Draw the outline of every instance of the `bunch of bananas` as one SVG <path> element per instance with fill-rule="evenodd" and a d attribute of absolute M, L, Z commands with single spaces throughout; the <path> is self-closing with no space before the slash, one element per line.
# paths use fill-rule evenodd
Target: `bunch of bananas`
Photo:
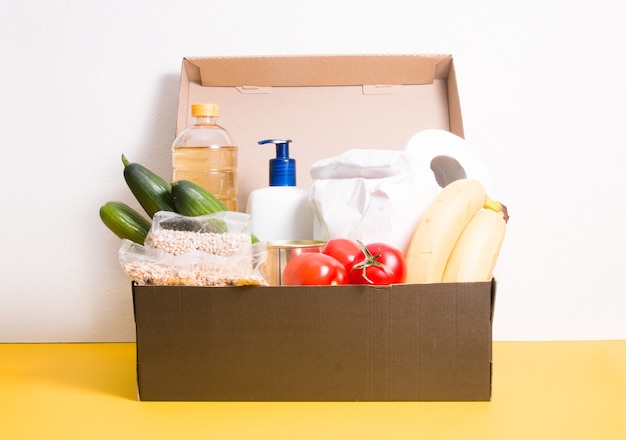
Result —
<path fill-rule="evenodd" d="M 506 207 L 488 196 L 482 184 L 478 181 L 470 179 L 459 179 L 445 186 L 429 205 L 417 225 L 406 254 L 407 270 L 408 268 L 406 283 L 466 282 L 485 281 L 491 280 L 504 238 L 508 219 L 508 213 Z"/>

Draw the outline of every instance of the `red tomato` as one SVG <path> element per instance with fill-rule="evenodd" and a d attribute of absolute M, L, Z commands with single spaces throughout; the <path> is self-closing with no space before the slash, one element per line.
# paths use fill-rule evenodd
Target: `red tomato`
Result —
<path fill-rule="evenodd" d="M 335 238 L 328 241 L 324 246 L 322 252 L 334 258 L 344 265 L 347 273 L 349 274 L 352 268 L 353 263 L 357 256 L 362 253 L 361 249 L 357 241 L 345 238 Z"/>
<path fill-rule="evenodd" d="M 362 251 L 359 256 L 355 259 L 352 269 L 349 274 L 351 284 L 366 284 L 385 285 L 401 283 L 405 282 L 407 269 L 405 260 L 400 250 L 392 246 L 382 243 L 373 243 L 362 247 Z"/>
<path fill-rule="evenodd" d="M 349 284 L 349 277 L 343 265 L 338 261 L 332 257 L 323 253 L 311 252 L 297 255 L 288 262 L 283 272 L 282 285 L 330 285 Z"/>

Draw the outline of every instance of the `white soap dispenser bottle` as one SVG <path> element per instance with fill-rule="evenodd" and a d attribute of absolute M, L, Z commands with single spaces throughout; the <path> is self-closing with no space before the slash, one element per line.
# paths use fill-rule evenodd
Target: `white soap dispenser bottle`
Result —
<path fill-rule="evenodd" d="M 261 241 L 298 240 L 313 240 L 313 211 L 309 201 L 309 190 L 304 188 L 296 187 L 296 160 L 289 157 L 289 144 L 291 140 L 268 139 L 259 141 L 259 145 L 273 143 L 276 147 L 276 157 L 269 161 L 269 187 L 261 188 L 252 191 L 249 195 L 247 205 L 247 211 L 251 217 L 252 231 Z"/>

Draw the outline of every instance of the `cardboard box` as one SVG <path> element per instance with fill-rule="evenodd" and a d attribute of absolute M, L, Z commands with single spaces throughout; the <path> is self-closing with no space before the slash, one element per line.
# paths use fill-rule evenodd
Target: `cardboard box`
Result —
<path fill-rule="evenodd" d="M 246 287 L 217 288 L 133 286 L 133 293 L 137 331 L 137 366 L 140 400 L 283 401 L 346 401 L 489 400 L 491 395 L 492 326 L 491 316 L 495 287 L 493 283 L 458 283 L 454 284 L 400 285 L 381 287 L 358 286 Z"/>
<path fill-rule="evenodd" d="M 136 325 L 138 391 L 141 400 L 282 401 L 348 401 L 489 400 L 491 395 L 492 329 L 495 282 L 475 283 L 382 286 L 260 287 L 206 288 L 132 285 Z M 220 123 L 229 130 L 239 148 L 239 205 L 244 208 L 250 190 L 267 185 L 267 163 L 274 151 L 257 145 L 258 140 L 269 138 L 292 138 L 291 153 L 297 160 L 298 184 L 309 187 L 308 167 L 319 158 L 337 155 L 350 148 L 402 148 L 412 135 L 425 128 L 447 129 L 463 137 L 462 121 L 452 57 L 448 55 L 355 55 L 339 56 L 184 58 L 182 67 L 177 132 L 192 122 L 189 110 L 191 102 L 219 102 L 221 109 Z"/>

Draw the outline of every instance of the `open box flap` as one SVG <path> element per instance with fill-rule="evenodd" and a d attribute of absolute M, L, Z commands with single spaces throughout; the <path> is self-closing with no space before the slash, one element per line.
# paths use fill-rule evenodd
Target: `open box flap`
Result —
<path fill-rule="evenodd" d="M 260 139 L 279 138 L 293 139 L 289 152 L 296 160 L 297 186 L 308 187 L 313 183 L 308 170 L 316 160 L 334 156 L 352 148 L 402 149 L 414 134 L 425 129 L 445 129 L 463 138 L 463 125 L 453 60 L 450 55 L 334 55 L 327 56 L 215 57 L 189 57 L 183 59 L 180 86 L 177 133 L 193 122 L 189 109 L 193 102 L 214 102 L 220 105 L 219 123 L 228 130 L 239 149 L 239 209 L 244 211 L 250 191 L 268 185 L 268 161 L 275 155 L 271 148 L 260 148 L 257 143 Z"/>
<path fill-rule="evenodd" d="M 339 86 L 373 84 L 430 84 L 436 79 L 443 79 L 447 77 L 452 58 L 447 55 L 350 55 L 346 56 L 332 55 L 328 56 L 219 57 L 214 58 L 202 57 L 193 57 L 185 58 L 184 62 L 191 80 L 200 81 L 202 86 L 268 86 L 272 87 L 289 86 Z"/>

